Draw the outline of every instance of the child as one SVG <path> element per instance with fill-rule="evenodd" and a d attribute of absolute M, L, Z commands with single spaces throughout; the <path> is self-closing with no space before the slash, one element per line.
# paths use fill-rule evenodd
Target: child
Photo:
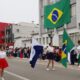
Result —
<path fill-rule="evenodd" d="M 4 46 L 0 46 L 0 78 L 3 80 L 5 79 L 3 77 L 4 69 L 8 67 L 8 64 L 5 58 L 6 56 L 6 52 L 3 50 L 5 50 Z"/>

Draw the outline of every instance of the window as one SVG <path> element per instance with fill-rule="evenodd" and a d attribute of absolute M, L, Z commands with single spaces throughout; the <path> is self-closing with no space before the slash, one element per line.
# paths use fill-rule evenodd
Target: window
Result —
<path fill-rule="evenodd" d="M 59 38 L 59 44 L 61 48 L 63 44 L 63 42 L 62 35 L 60 35 Z"/>
<path fill-rule="evenodd" d="M 78 45 L 78 40 L 80 40 L 80 36 L 79 38 L 80 34 L 79 33 L 75 33 L 75 44 Z"/>
<path fill-rule="evenodd" d="M 46 43 L 49 44 L 49 39 L 50 38 L 46 37 Z"/>
<path fill-rule="evenodd" d="M 45 37 L 43 37 L 43 44 L 45 44 Z"/>
<path fill-rule="evenodd" d="M 16 29 L 16 32 L 19 33 L 19 29 Z"/>
<path fill-rule="evenodd" d="M 41 38 L 39 38 L 39 43 L 41 43 Z"/>
<path fill-rule="evenodd" d="M 72 4 L 71 7 L 71 17 L 75 16 L 76 14 L 76 4 Z"/>
<path fill-rule="evenodd" d="M 35 39 L 38 41 L 38 38 Z"/>
<path fill-rule="evenodd" d="M 79 30 L 80 28 L 80 22 L 79 24 Z"/>

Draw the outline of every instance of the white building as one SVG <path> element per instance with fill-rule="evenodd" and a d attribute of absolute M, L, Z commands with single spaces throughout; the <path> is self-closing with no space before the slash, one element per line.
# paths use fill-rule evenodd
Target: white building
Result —
<path fill-rule="evenodd" d="M 47 34 L 49 34 L 47 30 L 48 29 L 44 29 L 44 6 L 49 4 L 53 4 L 54 2 L 55 1 L 56 2 L 60 0 L 40 0 L 39 1 L 39 26 L 41 26 L 37 28 L 37 31 L 33 26 L 35 25 L 31 23 L 32 24 L 26 23 L 21 23 L 12 25 L 14 26 L 13 29 L 15 39 L 16 45 L 17 46 L 21 47 L 25 46 L 29 46 L 31 44 L 30 40 L 31 42 L 31 37 L 34 36 L 38 41 L 39 42 L 45 45 L 49 45 L 48 44 L 50 41 L 49 35 Z M 70 0 L 71 2 L 70 1 L 71 7 L 71 24 L 70 22 L 67 26 L 67 31 L 72 39 L 77 46 L 77 42 L 80 38 L 80 9 L 79 11 L 80 7 L 80 0 Z M 63 27 L 57 30 L 57 31 L 59 35 L 59 44 L 61 47 L 62 41 Z M 42 35 L 41 37 L 39 34 L 39 33 Z M 54 36 L 54 32 L 53 30 L 53 34 Z M 31 35 L 32 34 L 34 35 Z"/>
<path fill-rule="evenodd" d="M 35 32 L 39 32 L 39 28 L 38 25 L 32 23 L 28 23 L 23 22 L 16 24 L 13 24 L 12 28 L 13 30 L 12 29 L 14 36 L 14 43 L 15 41 L 14 47 L 25 47 L 30 46 L 31 42 L 31 37 L 33 36 L 31 34 Z"/>
<path fill-rule="evenodd" d="M 71 7 L 71 23 L 67 25 L 67 31 L 75 44 L 77 45 L 77 42 L 80 38 L 80 9 L 79 11 L 80 7 L 80 0 L 70 0 L 71 2 L 70 1 Z M 39 13 L 40 27 L 40 32 L 42 33 L 42 37 L 41 37 L 38 35 L 34 36 L 39 42 L 45 45 L 47 45 L 50 41 L 49 36 L 48 38 L 48 33 L 46 31 L 48 30 L 44 30 L 44 6 L 49 4 L 53 4 L 54 2 L 55 1 L 56 2 L 60 0 L 39 0 L 39 9 L 40 13 L 39 11 L 40 15 Z M 57 31 L 59 35 L 59 44 L 61 47 L 62 41 L 62 39 L 63 27 L 57 30 Z M 53 33 L 54 35 L 54 32 Z"/>

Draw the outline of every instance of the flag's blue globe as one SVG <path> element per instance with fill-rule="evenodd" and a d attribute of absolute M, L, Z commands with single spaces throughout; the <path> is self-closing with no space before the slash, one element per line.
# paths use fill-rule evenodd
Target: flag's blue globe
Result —
<path fill-rule="evenodd" d="M 52 13 L 52 19 L 54 22 L 57 21 L 59 15 L 57 10 L 54 10 Z"/>

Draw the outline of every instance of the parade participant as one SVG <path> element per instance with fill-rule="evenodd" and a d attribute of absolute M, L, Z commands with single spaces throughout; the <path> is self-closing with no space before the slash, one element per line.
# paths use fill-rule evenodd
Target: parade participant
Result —
<path fill-rule="evenodd" d="M 77 56 L 76 47 L 72 47 L 74 48 L 70 51 L 70 57 L 71 65 L 74 65 L 76 61 Z"/>
<path fill-rule="evenodd" d="M 80 69 L 80 40 L 78 40 L 78 45 L 77 49 L 78 53 L 78 63 Z"/>
<path fill-rule="evenodd" d="M 53 43 L 49 43 L 49 45 L 47 49 L 47 56 L 48 62 L 46 70 L 49 70 L 49 66 L 51 62 L 52 64 L 52 70 L 56 70 L 54 68 L 54 53 L 55 49 L 52 44 Z"/>
<path fill-rule="evenodd" d="M 5 58 L 6 56 L 5 47 L 4 46 L 0 46 L 0 76 L 1 80 L 4 80 L 3 76 L 4 72 L 4 69 L 8 67 L 8 64 Z"/>

